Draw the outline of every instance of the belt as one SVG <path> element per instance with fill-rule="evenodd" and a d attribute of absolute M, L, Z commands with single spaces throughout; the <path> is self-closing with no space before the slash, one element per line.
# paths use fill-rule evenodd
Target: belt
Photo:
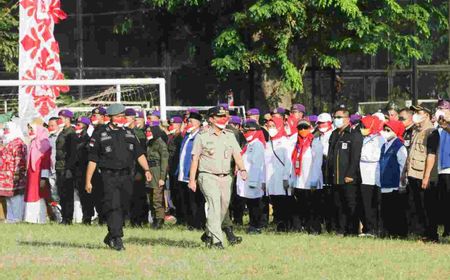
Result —
<path fill-rule="evenodd" d="M 223 173 L 219 174 L 204 172 L 199 172 L 199 174 L 207 174 L 212 175 L 223 178 L 223 177 L 230 176 L 230 174 L 228 173 Z"/>
<path fill-rule="evenodd" d="M 114 175 L 121 176 L 125 175 L 129 175 L 131 174 L 131 170 L 129 168 L 121 169 L 114 169 L 102 168 L 100 169 L 101 173 L 102 173 Z"/>

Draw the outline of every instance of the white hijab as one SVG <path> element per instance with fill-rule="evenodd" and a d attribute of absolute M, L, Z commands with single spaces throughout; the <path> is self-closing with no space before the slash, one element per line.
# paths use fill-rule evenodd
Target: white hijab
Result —
<path fill-rule="evenodd" d="M 14 122 L 8 122 L 7 125 L 6 125 L 9 131 L 9 133 L 5 135 L 5 144 L 7 144 L 11 142 L 17 138 L 20 138 L 23 142 L 24 140 L 24 134 L 22 130 L 18 124 Z"/>

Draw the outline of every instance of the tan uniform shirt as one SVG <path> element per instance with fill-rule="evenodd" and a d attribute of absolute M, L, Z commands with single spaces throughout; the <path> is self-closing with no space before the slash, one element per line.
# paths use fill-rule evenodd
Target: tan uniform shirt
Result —
<path fill-rule="evenodd" d="M 195 138 L 192 154 L 199 156 L 199 167 L 197 171 L 214 174 L 229 174 L 230 172 L 231 161 L 233 157 L 240 154 L 241 150 L 233 132 L 225 129 L 218 134 L 217 135 L 212 127 L 210 129 L 202 132 Z"/>

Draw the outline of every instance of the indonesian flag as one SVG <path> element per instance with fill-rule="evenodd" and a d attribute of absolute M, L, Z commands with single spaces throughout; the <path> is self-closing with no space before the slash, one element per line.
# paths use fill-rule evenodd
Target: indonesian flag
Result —
<path fill-rule="evenodd" d="M 68 16 L 60 9 L 60 0 L 20 0 L 20 6 L 19 41 L 20 45 L 19 54 L 19 79 L 24 80 L 59 80 L 64 79 L 61 69 L 59 53 L 59 46 L 54 36 L 54 25 Z M 56 99 L 61 92 L 68 92 L 70 87 L 64 86 L 24 86 L 19 88 L 19 117 L 26 120 L 30 120 L 36 117 L 40 117 L 46 120 L 51 116 L 56 114 Z"/>

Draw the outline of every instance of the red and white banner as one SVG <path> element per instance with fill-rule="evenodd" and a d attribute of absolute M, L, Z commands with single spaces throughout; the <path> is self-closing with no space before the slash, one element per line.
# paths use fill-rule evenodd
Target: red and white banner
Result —
<path fill-rule="evenodd" d="M 64 79 L 61 69 L 59 54 L 59 46 L 53 34 L 55 24 L 64 19 L 68 16 L 60 9 L 60 0 L 20 0 L 20 13 L 19 36 L 20 49 L 19 52 L 19 79 L 24 80 L 57 80 Z M 20 118 L 29 120 L 36 117 L 41 117 L 46 120 L 51 116 L 55 115 L 57 109 L 56 104 L 56 99 L 61 92 L 67 92 L 70 87 L 62 86 L 25 86 L 19 88 L 19 116 Z"/>

